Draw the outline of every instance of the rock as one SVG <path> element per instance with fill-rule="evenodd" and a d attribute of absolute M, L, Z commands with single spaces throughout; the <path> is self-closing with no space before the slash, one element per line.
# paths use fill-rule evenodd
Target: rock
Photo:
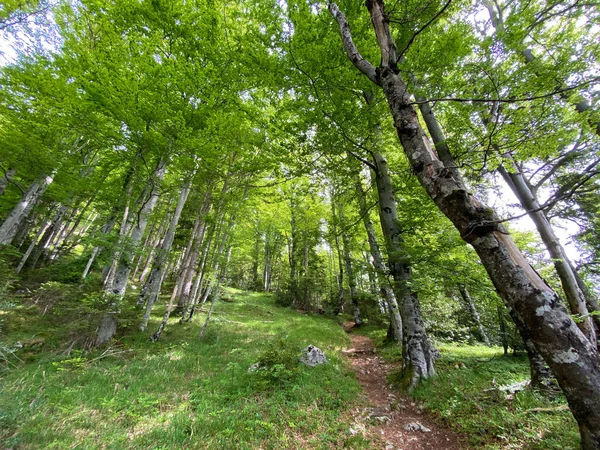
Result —
<path fill-rule="evenodd" d="M 431 432 L 431 429 L 430 429 L 419 423 L 415 422 L 411 423 L 405 424 L 403 428 L 408 431 L 420 431 L 425 433 L 427 432 Z"/>
<path fill-rule="evenodd" d="M 375 422 L 384 423 L 392 420 L 392 417 L 389 411 L 386 407 L 382 408 L 381 406 L 377 408 L 369 408 L 370 410 L 368 417 L 371 421 Z"/>
<path fill-rule="evenodd" d="M 305 365 L 312 367 L 322 364 L 326 364 L 328 362 L 326 357 L 323 351 L 312 345 L 310 345 L 304 349 L 300 358 L 300 362 Z"/>
<path fill-rule="evenodd" d="M 253 373 L 259 370 L 260 368 L 260 363 L 258 362 L 256 362 L 249 367 L 247 371 L 249 373 Z"/>

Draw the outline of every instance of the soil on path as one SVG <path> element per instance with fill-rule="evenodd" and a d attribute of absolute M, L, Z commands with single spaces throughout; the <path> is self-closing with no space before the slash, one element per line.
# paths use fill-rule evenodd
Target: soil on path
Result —
<path fill-rule="evenodd" d="M 353 323 L 344 324 L 344 329 L 348 332 L 353 346 L 344 351 L 350 362 L 363 389 L 363 394 L 371 407 L 356 410 L 357 427 L 350 432 L 359 432 L 364 426 L 364 434 L 380 444 L 379 448 L 389 450 L 459 450 L 469 448 L 464 438 L 438 424 L 413 400 L 404 396 L 390 386 L 387 381 L 387 375 L 394 367 L 376 354 L 371 339 L 349 332 Z"/>

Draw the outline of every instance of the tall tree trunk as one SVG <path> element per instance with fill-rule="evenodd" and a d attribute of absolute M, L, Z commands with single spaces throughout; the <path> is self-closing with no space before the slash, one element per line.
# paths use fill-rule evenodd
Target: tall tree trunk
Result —
<path fill-rule="evenodd" d="M 363 223 L 367 233 L 368 241 L 373 263 L 378 279 L 378 283 L 386 301 L 387 306 L 390 316 L 390 323 L 394 338 L 397 342 L 402 343 L 402 320 L 397 300 L 392 287 L 388 280 L 388 271 L 386 267 L 369 213 L 366 201 L 366 197 L 359 174 L 355 174 L 355 188 L 359 205 L 359 211 L 361 215 Z"/>
<path fill-rule="evenodd" d="M 202 288 L 207 273 L 209 256 L 210 254 L 212 241 L 215 235 L 216 229 L 216 224 L 213 222 L 210 227 L 207 236 L 203 245 L 202 255 L 200 263 L 199 274 L 195 283 L 192 299 L 190 306 L 184 313 L 181 318 L 180 323 L 189 322 L 192 320 L 197 305 L 204 302 L 206 299 L 201 300 L 201 295 L 204 295 Z M 206 289 L 208 292 L 208 285 Z"/>
<path fill-rule="evenodd" d="M 131 256 L 129 252 L 123 252 L 118 260 L 112 281 L 109 286 L 108 308 L 102 317 L 95 345 L 99 346 L 104 344 L 110 340 L 116 332 L 117 324 L 117 318 L 120 311 L 120 304 L 126 290 L 129 273 L 131 269 Z M 142 194 L 142 199 L 145 200 L 137 216 L 137 221 L 133 227 L 130 237 L 131 244 L 134 246 L 141 241 L 150 216 L 157 202 L 159 195 L 159 186 L 166 172 L 166 162 L 161 159 L 156 168 L 154 174 L 154 180 L 150 180 L 153 184 L 150 189 L 150 197 L 146 200 Z"/>
<path fill-rule="evenodd" d="M 298 285 L 296 265 L 296 249 L 297 243 L 295 205 L 292 198 L 290 201 L 291 223 L 291 234 L 288 247 L 289 256 L 290 278 L 290 288 L 291 302 L 294 307 L 297 306 L 298 301 L 297 296 Z"/>
<path fill-rule="evenodd" d="M 34 269 L 38 261 L 44 252 L 48 250 L 54 237 L 57 235 L 62 226 L 64 217 L 68 209 L 67 205 L 60 205 L 54 219 L 50 225 L 46 230 L 31 256 L 29 266 Z"/>
<path fill-rule="evenodd" d="M 509 308 L 509 313 L 524 344 L 530 364 L 530 368 L 531 386 L 535 389 L 540 389 L 545 390 L 553 386 L 553 374 L 533 343 L 525 326 L 515 311 Z"/>
<path fill-rule="evenodd" d="M 304 287 L 303 291 L 304 296 L 303 301 L 302 308 L 306 310 L 310 310 L 310 288 L 309 257 L 309 248 L 307 238 L 308 237 L 304 236 L 303 249 L 303 263 L 302 265 L 303 269 Z"/>
<path fill-rule="evenodd" d="M 133 188 L 133 176 L 135 172 L 137 161 L 137 156 L 136 158 L 129 168 L 124 177 L 123 186 L 123 190 L 125 194 L 122 198 L 122 200 L 113 206 L 110 216 L 101 231 L 102 234 L 107 235 L 111 233 L 116 223 L 120 213 L 123 209 L 123 220 L 120 231 L 124 231 L 124 227 L 127 220 L 129 209 L 129 204 Z M 93 249 L 82 275 L 82 279 L 85 280 L 90 270 L 95 259 L 102 249 L 99 245 Z M 103 282 L 106 287 L 106 276 L 103 270 Z"/>
<path fill-rule="evenodd" d="M 166 173 L 166 160 L 161 160 L 158 164 L 155 170 L 151 181 L 152 185 L 149 198 L 143 203 L 131 232 L 130 239 L 131 245 L 136 246 L 141 240 L 143 236 L 151 214 L 155 207 L 159 197 L 160 185 Z M 119 296 L 123 296 L 126 290 L 129 274 L 131 270 L 131 261 L 132 257 L 129 252 L 123 252 L 116 269 L 114 279 L 110 289 L 111 293 Z"/>
<path fill-rule="evenodd" d="M 265 235 L 264 255 L 263 278 L 263 290 L 266 292 L 270 292 L 270 288 L 271 270 L 272 270 L 271 263 L 271 249 L 269 241 L 269 236 L 268 231 Z"/>
<path fill-rule="evenodd" d="M 504 355 L 506 356 L 508 352 L 509 343 L 508 338 L 508 332 L 505 320 L 504 319 L 504 313 L 505 309 L 500 305 L 497 306 L 497 311 L 499 327 L 500 337 Z"/>
<path fill-rule="evenodd" d="M 497 169 L 513 192 L 533 222 L 549 253 L 559 278 L 569 306 L 572 313 L 578 315 L 582 318 L 577 324 L 592 345 L 597 346 L 596 332 L 591 318 L 588 313 L 585 295 L 579 287 L 576 272 L 572 270 L 572 266 L 566 253 L 541 207 L 520 170 L 513 164 L 512 170 L 508 170 L 502 165 Z"/>
<path fill-rule="evenodd" d="M 213 292 L 212 296 L 211 305 L 208 312 L 204 323 L 199 334 L 200 339 L 206 331 L 208 325 L 211 318 L 214 307 L 215 304 L 220 295 L 220 286 L 224 281 L 226 276 L 228 264 L 230 259 L 232 247 L 230 245 L 227 250 L 226 255 L 225 261 L 221 262 L 222 266 L 214 287 L 211 291 Z"/>
<path fill-rule="evenodd" d="M 191 180 L 187 180 L 182 187 L 177 205 L 166 234 L 153 262 L 149 277 L 141 290 L 138 300 L 138 305 L 146 304 L 145 312 L 140 325 L 140 330 L 145 330 L 151 313 L 152 308 L 159 296 L 165 268 L 169 253 L 175 236 L 175 232 L 183 209 L 187 200 L 191 187 Z"/>
<path fill-rule="evenodd" d="M 464 284 L 458 284 L 458 289 L 463 300 L 463 302 L 468 314 L 476 328 L 477 339 L 482 342 L 489 346 L 490 344 L 489 339 L 485 330 L 481 322 L 480 316 L 471 297 L 469 292 Z"/>
<path fill-rule="evenodd" d="M 337 306 L 335 310 L 335 316 L 343 312 L 344 312 L 344 270 L 343 258 L 339 240 L 338 223 L 338 216 L 336 212 L 335 193 L 332 188 L 331 195 L 332 218 L 335 252 L 337 255 L 337 263 L 338 271 L 336 277 L 338 287 L 337 296 Z"/>
<path fill-rule="evenodd" d="M 587 310 L 600 312 L 600 306 L 596 298 L 587 288 L 583 280 L 567 257 L 566 253 L 556 237 L 544 211 L 540 210 L 536 193 L 527 182 L 523 176 L 522 172 L 518 170 L 513 162 L 513 167 L 506 170 L 503 166 L 499 166 L 500 173 L 507 182 L 534 223 L 546 247 L 552 258 L 572 313 L 583 315 L 586 319 L 579 323 L 582 330 L 592 343 L 596 345 L 597 331 L 600 331 L 600 315 L 595 315 L 591 317 L 596 326 L 596 333 L 591 333 L 589 319 L 582 311 L 581 304 L 582 296 Z M 504 19 L 497 9 L 499 4 L 486 0 L 483 2 L 490 15 L 491 22 L 500 40 L 505 34 Z M 570 90 L 560 94 L 561 98 L 571 103 L 576 112 L 583 113 L 592 110 L 592 104 L 585 99 L 581 100 L 581 97 L 573 97 Z M 532 64 L 536 59 L 533 51 L 521 40 L 518 44 L 520 54 L 524 59 L 526 64 Z M 595 115 L 588 122 L 599 137 L 600 135 L 600 121 Z M 532 203 L 537 205 L 536 209 L 531 207 Z M 512 184 L 508 181 L 508 177 L 512 179 Z M 560 82 L 564 87 L 564 81 Z M 534 73 L 539 74 L 535 69 Z"/>
<path fill-rule="evenodd" d="M 363 323 L 360 311 L 358 299 L 358 294 L 356 286 L 356 280 L 354 275 L 351 257 L 349 239 L 346 231 L 342 231 L 342 238 L 344 261 L 348 282 L 350 292 L 350 296 L 353 307 L 353 315 L 355 326 L 361 326 Z M 345 223 L 343 211 L 339 208 L 340 222 L 343 228 Z"/>
<path fill-rule="evenodd" d="M 260 253 L 261 233 L 257 231 L 255 237 L 254 247 L 252 254 L 252 264 L 251 273 L 252 275 L 251 290 L 259 290 L 259 261 Z"/>
<path fill-rule="evenodd" d="M 37 205 L 48 187 L 52 183 L 56 170 L 49 175 L 41 177 L 35 180 L 30 186 L 21 199 L 13 209 L 9 215 L 4 221 L 0 227 L 0 245 L 8 245 L 12 243 L 15 237 L 34 207 Z"/>
<path fill-rule="evenodd" d="M 202 249 L 203 243 L 205 239 L 207 228 L 206 218 L 212 206 L 212 193 L 207 191 L 201 211 L 202 217 L 202 221 L 194 238 L 187 263 L 187 268 L 184 274 L 183 281 L 180 289 L 177 307 L 177 311 L 181 313 L 182 319 L 185 314 L 185 310 L 189 308 L 190 304 L 193 299 L 192 295 L 194 275 L 197 273 L 197 265 Z M 220 212 L 223 204 L 223 197 L 228 189 L 227 179 L 221 191 L 221 196 L 215 208 L 217 212 Z"/>
<path fill-rule="evenodd" d="M 394 281 L 394 291 L 399 304 L 403 328 L 403 368 L 405 375 L 405 387 L 411 391 L 422 379 L 429 378 L 435 374 L 434 362 L 437 352 L 430 342 L 425 329 L 417 294 L 410 289 L 409 285 L 412 275 L 412 271 L 409 261 L 403 248 L 402 233 L 399 227 L 395 196 L 388 168 L 387 162 L 381 154 L 374 152 L 373 159 L 379 203 L 379 213 L 381 225 L 387 248 L 389 271 Z"/>
<path fill-rule="evenodd" d="M 453 223 L 463 239 L 474 247 L 501 297 L 522 321 L 535 346 L 553 371 L 567 399 L 579 427 L 583 450 L 600 450 L 600 361 L 596 350 L 571 318 L 559 297 L 530 266 L 493 210 L 480 202 L 468 192 L 464 184 L 448 175 L 449 171 L 438 158 L 421 127 L 410 99 L 411 94 L 398 72 L 396 52 L 383 9 L 383 0 L 366 0 L 381 54 L 381 63 L 378 71 L 362 57 L 354 45 L 346 19 L 333 2 L 329 7 L 339 26 L 345 49 L 353 64 L 374 83 L 381 86 L 388 102 L 398 136 L 413 172 L 432 200 Z"/>
<path fill-rule="evenodd" d="M 16 273 L 20 273 L 26 263 L 34 248 L 40 239 L 44 234 L 46 230 L 50 225 L 50 221 L 46 221 L 40 228 L 38 232 L 31 242 L 28 248 L 21 259 L 16 269 Z"/>
<path fill-rule="evenodd" d="M 415 98 L 420 102 L 419 107 L 423 118 L 434 144 L 438 156 L 453 178 L 460 183 L 465 183 L 452 155 L 441 127 L 429 103 L 422 97 L 416 95 Z M 521 322 L 515 322 L 515 326 L 519 331 L 527 348 L 527 353 L 530 365 L 530 371 L 532 375 L 532 386 L 542 388 L 551 385 L 552 374 L 550 369 L 543 363 L 543 359 L 526 333 Z M 472 317 L 478 316 L 475 306 L 472 302 L 466 304 L 470 311 Z M 479 334 L 484 331 L 478 319 L 474 321 L 480 329 Z M 511 320 L 515 320 L 515 314 L 511 314 Z M 501 326 L 506 326 L 502 321 Z M 464 291 L 468 296 L 468 291 Z"/>

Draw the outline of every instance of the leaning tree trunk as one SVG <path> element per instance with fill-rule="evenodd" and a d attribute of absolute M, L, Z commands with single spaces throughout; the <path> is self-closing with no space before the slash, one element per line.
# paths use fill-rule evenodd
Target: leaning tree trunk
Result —
<path fill-rule="evenodd" d="M 31 242 L 28 248 L 21 259 L 16 269 L 16 273 L 20 273 L 27 261 L 33 250 L 42 236 L 43 236 L 50 223 L 48 220 L 43 223 L 38 232 Z"/>
<path fill-rule="evenodd" d="M 30 259 L 28 266 L 33 269 L 44 252 L 50 247 L 53 240 L 63 225 L 64 217 L 67 212 L 68 208 L 66 205 L 60 205 L 54 219 L 50 225 L 46 230 L 34 250 Z"/>
<path fill-rule="evenodd" d="M 102 345 L 110 340 L 116 332 L 117 322 L 117 318 L 120 311 L 120 304 L 126 290 L 129 273 L 131 269 L 131 256 L 128 252 L 124 252 L 124 254 L 119 258 L 109 290 L 108 307 L 107 311 L 103 314 L 95 344 L 98 346 Z M 137 222 L 133 228 L 130 238 L 131 243 L 134 245 L 140 242 L 142 238 L 150 216 L 157 202 L 159 194 L 159 185 L 164 177 L 166 170 L 166 164 L 162 159 L 155 170 L 154 177 L 154 185 L 150 190 L 150 196 L 143 205 L 140 210 L 137 218 Z"/>
<path fill-rule="evenodd" d="M 201 298 L 203 295 L 203 291 L 202 287 L 205 280 L 209 258 L 211 251 L 212 241 L 216 231 L 216 224 L 213 222 L 209 228 L 205 241 L 203 244 L 202 255 L 200 259 L 199 275 L 197 277 L 194 288 L 191 302 L 188 308 L 184 312 L 180 320 L 180 323 L 189 322 L 192 320 L 196 308 L 198 304 L 203 303 L 205 299 L 203 299 L 201 303 Z"/>
<path fill-rule="evenodd" d="M 140 293 L 138 301 L 138 305 L 146 305 L 145 313 L 140 324 L 140 330 L 145 330 L 151 313 L 152 307 L 159 296 L 167 259 L 175 236 L 175 232 L 184 206 L 187 200 L 191 187 L 191 180 L 187 180 L 184 184 L 180 192 L 180 196 L 166 234 L 153 262 L 151 271 Z"/>
<path fill-rule="evenodd" d="M 154 184 L 150 191 L 150 197 L 145 202 L 139 212 L 136 223 L 131 232 L 130 239 L 130 243 L 134 246 L 140 242 L 144 234 L 150 216 L 159 198 L 160 184 L 164 177 L 166 172 L 166 162 L 162 159 L 155 170 L 153 179 L 150 181 Z M 119 260 L 112 285 L 110 288 L 110 293 L 120 296 L 124 296 L 127 286 L 127 282 L 131 268 L 132 257 L 128 252 L 124 252 L 123 256 Z"/>
<path fill-rule="evenodd" d="M 552 372 L 539 353 L 533 343 L 525 326 L 515 311 L 509 308 L 509 313 L 524 344 L 530 364 L 530 368 L 531 388 L 545 390 L 550 388 L 554 385 Z"/>
<path fill-rule="evenodd" d="M 197 275 L 197 264 L 201 254 L 206 236 L 208 225 L 206 218 L 212 207 L 212 193 L 207 191 L 201 211 L 202 220 L 193 241 L 188 260 L 186 262 L 187 268 L 183 275 L 183 278 L 179 293 L 179 297 L 177 305 L 177 311 L 181 313 L 181 317 L 183 318 L 190 305 L 193 300 L 194 275 Z M 217 213 L 221 211 L 223 203 L 223 196 L 228 188 L 225 183 L 221 193 L 221 198 L 216 206 Z"/>
<path fill-rule="evenodd" d="M 456 180 L 436 155 L 418 120 L 416 112 L 411 104 L 411 94 L 399 73 L 395 48 L 383 9 L 383 0 L 366 0 L 380 50 L 381 62 L 378 71 L 362 57 L 354 45 L 346 18 L 332 2 L 329 7 L 338 24 L 346 52 L 355 66 L 372 81 L 381 87 L 386 97 L 398 136 L 412 170 L 427 193 L 442 212 L 451 220 L 463 239 L 474 247 L 501 297 L 522 321 L 535 346 L 553 371 L 567 399 L 572 412 L 579 425 L 582 448 L 586 450 L 600 450 L 600 360 L 596 349 L 579 329 L 568 313 L 559 297 L 530 266 L 493 210 L 477 200 L 460 180 Z"/>
<path fill-rule="evenodd" d="M 41 177 L 35 180 L 5 220 L 0 227 L 0 245 L 10 245 L 34 207 L 37 205 L 48 187 L 52 183 L 56 170 L 49 175 Z"/>
<path fill-rule="evenodd" d="M 390 316 L 390 323 L 394 339 L 398 342 L 402 343 L 402 320 L 394 291 L 387 278 L 388 274 L 372 222 L 370 217 L 365 198 L 365 195 L 359 173 L 355 174 L 355 188 L 357 195 L 359 206 L 359 210 L 367 234 L 370 251 L 380 288 L 384 296 Z"/>
<path fill-rule="evenodd" d="M 514 171 L 510 171 L 501 165 L 498 170 L 533 222 L 549 253 L 559 278 L 569 306 L 572 313 L 581 316 L 578 326 L 593 345 L 597 345 L 596 333 L 592 319 L 588 313 L 585 296 L 579 286 L 576 272 L 572 270 L 572 266 L 561 244 L 545 214 L 521 172 L 513 165 Z"/>
<path fill-rule="evenodd" d="M 415 95 L 416 100 L 419 102 L 419 108 L 424 121 L 434 144 L 438 157 L 449 171 L 450 175 L 457 181 L 464 184 L 464 180 L 460 172 L 450 151 L 446 138 L 438 121 L 429 103 L 422 97 Z M 541 356 L 537 351 L 531 340 L 524 332 L 523 324 L 515 322 L 516 327 L 522 336 L 525 343 L 530 364 L 530 371 L 532 375 L 532 385 L 542 388 L 551 384 L 552 373 L 545 365 Z M 473 318 L 477 313 L 472 302 L 467 304 L 467 308 L 474 307 L 470 314 Z M 515 315 L 511 313 L 511 319 L 515 320 Z M 476 323 L 480 326 L 480 322 L 476 319 Z M 468 292 L 465 291 L 469 299 Z M 479 334 L 483 331 L 482 327 Z"/>
<path fill-rule="evenodd" d="M 501 165 L 498 170 L 505 179 L 534 223 L 553 260 L 569 305 L 573 313 L 585 316 L 580 307 L 582 296 L 588 311 L 600 311 L 600 306 L 596 298 L 587 288 L 581 277 L 572 265 L 559 241 L 556 237 L 544 211 L 539 209 L 539 203 L 534 192 L 519 171 L 506 171 Z M 485 0 L 483 4 L 489 12 L 492 25 L 498 37 L 501 41 L 506 36 L 504 18 L 497 11 L 497 3 Z M 565 90 L 559 95 L 563 100 L 570 102 L 577 113 L 585 113 L 593 110 L 593 105 L 581 96 L 573 96 L 572 90 Z M 517 41 L 518 51 L 528 65 L 537 60 L 533 51 L 522 41 Z M 591 340 L 596 345 L 596 336 L 588 331 L 590 327 L 588 316 L 579 324 L 583 331 Z M 600 137 L 600 121 L 597 114 L 592 114 L 588 122 L 596 134 Z M 595 314 L 592 318 L 596 326 L 596 330 L 600 330 L 600 316 Z M 507 180 L 507 174 L 513 180 L 514 186 Z M 565 82 L 557 78 L 562 87 L 566 86 Z M 537 208 L 530 208 L 532 199 Z M 533 73 L 539 75 L 538 71 L 534 69 Z M 557 256 L 552 256 L 553 252 Z"/>
<path fill-rule="evenodd" d="M 205 333 L 213 312 L 214 306 L 220 294 L 220 285 L 224 282 L 227 272 L 228 264 L 230 259 L 232 248 L 233 247 L 229 246 L 226 253 L 225 261 L 221 262 L 222 266 L 216 280 L 214 287 L 210 290 L 213 294 L 212 295 L 211 304 L 209 309 L 204 323 L 199 334 L 199 337 L 202 338 Z"/>

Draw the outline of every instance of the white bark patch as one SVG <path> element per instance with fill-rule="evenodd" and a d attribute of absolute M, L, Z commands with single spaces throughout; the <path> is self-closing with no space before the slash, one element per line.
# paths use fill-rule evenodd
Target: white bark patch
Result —
<path fill-rule="evenodd" d="M 573 351 L 573 350 L 572 346 L 568 351 L 560 352 L 553 356 L 552 358 L 554 362 L 562 364 L 569 364 L 573 363 L 579 359 L 579 355 Z"/>
<path fill-rule="evenodd" d="M 544 305 L 537 308 L 536 309 L 536 315 L 538 316 L 542 316 L 546 313 L 544 312 L 551 312 L 552 310 L 552 309 L 549 304 L 544 304 Z"/>

